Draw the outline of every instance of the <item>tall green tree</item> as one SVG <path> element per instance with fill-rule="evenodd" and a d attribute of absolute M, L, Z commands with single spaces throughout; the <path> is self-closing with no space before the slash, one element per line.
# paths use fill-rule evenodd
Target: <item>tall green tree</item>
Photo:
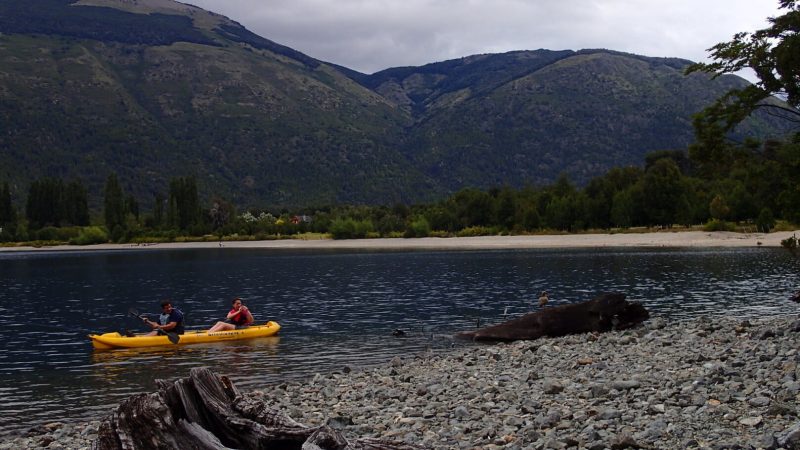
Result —
<path fill-rule="evenodd" d="M 88 204 L 88 193 L 86 188 L 81 181 L 76 179 L 66 184 L 63 196 L 64 221 L 70 224 L 80 226 L 88 226 L 90 222 L 90 218 Z"/>
<path fill-rule="evenodd" d="M 215 231 L 220 229 L 229 223 L 236 214 L 234 205 L 222 199 L 222 198 L 217 197 L 212 200 L 212 205 L 209 211 L 209 217 L 212 225 Z"/>
<path fill-rule="evenodd" d="M 657 161 L 647 170 L 643 179 L 643 195 L 646 200 L 645 207 L 645 212 L 649 220 L 650 224 L 670 227 L 677 221 L 679 209 L 686 207 L 684 188 L 679 168 L 673 160 L 666 158 Z"/>
<path fill-rule="evenodd" d="M 496 223 L 508 230 L 515 229 L 517 212 L 516 201 L 516 196 L 512 189 L 505 187 L 498 194 L 496 198 Z"/>
<path fill-rule="evenodd" d="M 26 215 L 30 229 L 34 230 L 47 226 L 59 227 L 64 216 L 64 206 L 63 199 L 64 185 L 62 180 L 50 177 L 33 181 L 29 189 L 29 192 L 26 204 Z"/>
<path fill-rule="evenodd" d="M 134 195 L 130 193 L 125 199 L 124 207 L 126 214 L 132 215 L 135 219 L 139 219 L 139 204 Z"/>
<path fill-rule="evenodd" d="M 107 178 L 104 190 L 104 217 L 106 226 L 113 235 L 116 228 L 124 228 L 126 215 L 124 196 L 122 189 L 115 173 L 111 173 Z"/>
<path fill-rule="evenodd" d="M 196 181 L 194 177 L 177 177 L 170 180 L 168 216 L 168 221 L 170 226 L 179 230 L 188 231 L 193 225 L 200 223 L 201 212 Z"/>
<path fill-rule="evenodd" d="M 617 222 L 612 216 L 615 195 L 627 189 L 641 179 L 643 173 L 640 168 L 632 167 L 624 168 L 613 168 L 604 175 L 592 179 L 583 191 L 588 196 L 588 209 L 587 216 L 590 226 L 597 228 L 608 228 Z M 631 226 L 632 216 L 625 220 L 619 220 L 623 223 L 616 226 Z M 618 209 L 617 214 L 618 220 L 625 215 L 620 215 L 622 211 Z"/>
<path fill-rule="evenodd" d="M 165 200 L 163 195 L 159 193 L 154 195 L 153 220 L 153 227 L 158 229 L 164 225 L 165 216 L 164 211 L 164 206 Z"/>
<path fill-rule="evenodd" d="M 3 228 L 0 232 L 0 240 L 9 240 L 13 239 L 16 233 L 17 221 L 17 212 L 12 200 L 9 186 L 7 182 L 4 182 L 2 186 L 0 186 L 0 228 Z"/>
<path fill-rule="evenodd" d="M 759 81 L 740 89 L 734 89 L 706 109 L 700 116 L 696 126 L 707 129 L 730 130 L 758 108 L 769 108 L 790 121 L 800 123 L 800 39 L 800 7 L 797 0 L 779 0 L 779 8 L 785 12 L 780 16 L 768 19 L 770 26 L 752 33 L 742 32 L 733 36 L 732 40 L 718 44 L 710 48 L 712 62 L 692 65 L 687 69 L 688 73 L 699 71 L 710 73 L 715 77 L 738 72 L 744 69 L 752 69 Z M 767 100 L 776 95 L 784 99 L 790 108 Z"/>
<path fill-rule="evenodd" d="M 452 200 L 457 218 L 462 228 L 474 226 L 487 226 L 491 225 L 495 217 L 494 206 L 494 200 L 488 193 L 475 189 L 463 189 L 454 195 Z"/>

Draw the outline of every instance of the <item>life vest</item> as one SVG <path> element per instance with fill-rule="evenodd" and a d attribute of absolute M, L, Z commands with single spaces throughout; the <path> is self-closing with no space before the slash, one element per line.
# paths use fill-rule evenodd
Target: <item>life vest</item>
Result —
<path fill-rule="evenodd" d="M 240 313 L 234 316 L 230 319 L 232 323 L 238 326 L 245 325 L 249 324 L 247 314 L 240 312 Z M 231 314 L 237 312 L 233 309 L 228 313 Z"/>
<path fill-rule="evenodd" d="M 176 322 L 176 327 L 169 331 L 178 334 L 184 334 L 184 325 L 183 323 L 184 317 L 182 312 L 176 308 L 173 307 L 172 311 L 168 314 L 160 313 L 159 320 L 159 324 L 163 326 L 171 322 Z"/>

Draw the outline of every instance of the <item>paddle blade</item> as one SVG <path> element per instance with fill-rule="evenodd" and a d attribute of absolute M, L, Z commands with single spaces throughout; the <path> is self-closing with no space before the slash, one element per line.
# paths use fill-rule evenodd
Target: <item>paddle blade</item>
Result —
<path fill-rule="evenodd" d="M 169 341 L 173 344 L 178 344 L 178 343 L 180 339 L 179 335 L 175 333 L 166 333 Z"/>

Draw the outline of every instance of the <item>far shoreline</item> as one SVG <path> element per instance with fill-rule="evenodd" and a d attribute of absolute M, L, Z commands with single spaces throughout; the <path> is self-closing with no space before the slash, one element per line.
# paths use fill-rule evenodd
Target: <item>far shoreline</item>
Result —
<path fill-rule="evenodd" d="M 322 239 L 288 239 L 249 241 L 230 241 L 174 242 L 151 244 L 99 244 L 83 246 L 73 245 L 0 247 L 0 253 L 21 252 L 46 252 L 116 250 L 191 249 L 327 249 L 356 250 L 480 250 L 545 249 L 640 248 L 731 248 L 754 247 L 781 247 L 781 241 L 797 235 L 800 230 L 765 233 L 753 233 L 689 231 L 665 231 L 638 233 L 495 236 L 451 237 L 350 239 L 344 240 Z"/>

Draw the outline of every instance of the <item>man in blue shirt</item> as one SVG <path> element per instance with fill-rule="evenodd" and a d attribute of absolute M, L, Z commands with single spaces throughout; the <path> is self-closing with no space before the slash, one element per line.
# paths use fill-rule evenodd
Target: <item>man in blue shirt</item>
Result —
<path fill-rule="evenodd" d="M 167 332 L 179 334 L 184 334 L 183 315 L 178 309 L 173 308 L 169 300 L 165 300 L 161 302 L 162 312 L 159 317 L 159 321 L 157 322 L 146 320 L 146 322 L 154 330 L 147 334 L 150 335 L 166 334 Z"/>

